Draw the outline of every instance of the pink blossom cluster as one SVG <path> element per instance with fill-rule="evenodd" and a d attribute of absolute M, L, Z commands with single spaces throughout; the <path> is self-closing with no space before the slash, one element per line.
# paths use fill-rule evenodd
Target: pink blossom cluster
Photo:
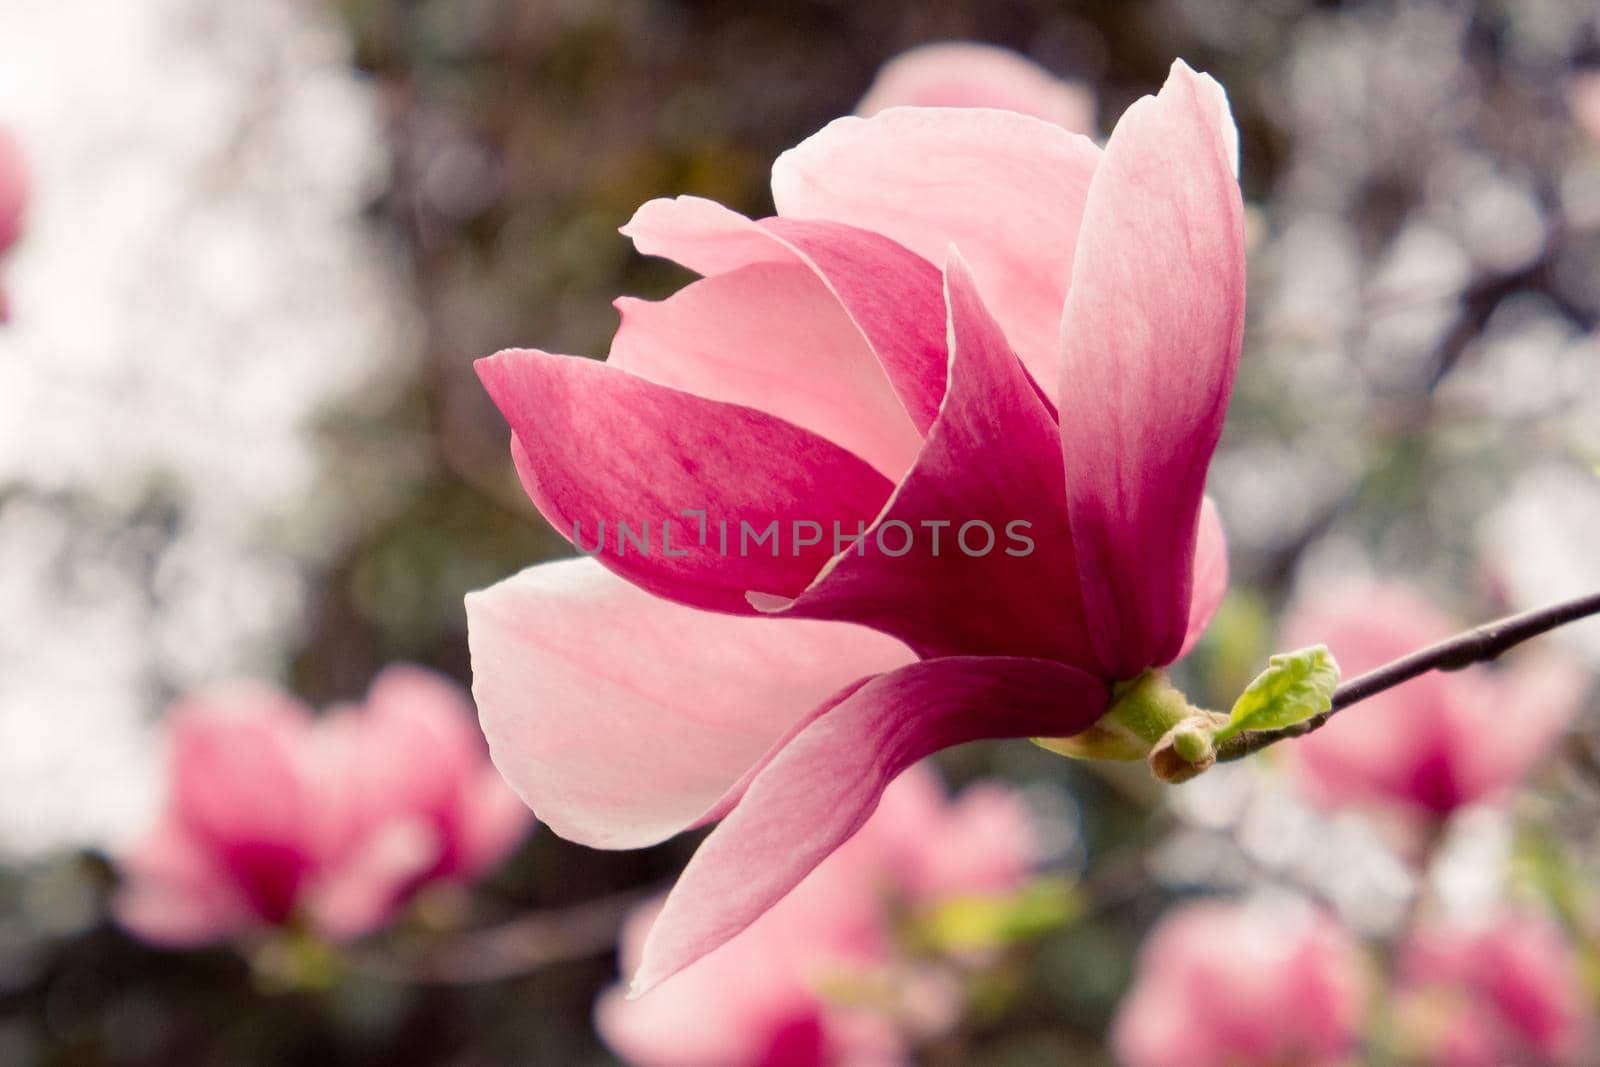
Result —
<path fill-rule="evenodd" d="M 1298 780 L 1311 797 L 1330 806 L 1390 807 L 1437 820 L 1462 806 L 1502 796 L 1544 756 L 1580 707 L 1590 683 L 1585 671 L 1552 652 L 1534 651 L 1517 655 L 1506 667 L 1473 666 L 1460 671 L 1427 673 L 1349 708 L 1289 750 Z M 1310 593 L 1289 611 L 1285 639 L 1292 644 L 1327 643 L 1348 679 L 1448 637 L 1463 627 L 1434 607 L 1416 590 L 1400 581 Z"/>
<path fill-rule="evenodd" d="M 743 933 L 667 980 L 643 998 L 629 1000 L 620 985 L 607 992 L 596 1006 L 597 1027 L 609 1046 L 634 1067 L 881 1067 L 906 1063 L 911 1044 L 952 1024 L 961 1011 L 959 981 L 925 958 L 909 959 L 899 942 L 906 921 L 955 900 L 1002 897 L 1021 888 L 1036 861 L 1037 841 L 1028 814 L 1013 790 L 998 784 L 978 784 L 951 801 L 933 771 L 919 764 L 886 789 L 881 805 L 859 831 Z M 624 967 L 635 966 L 648 930 L 661 906 L 659 899 L 635 913 L 623 934 Z"/>
<path fill-rule="evenodd" d="M 119 859 L 123 880 L 114 908 L 125 928 L 152 943 L 179 946 L 229 939 L 271 927 L 300 924 L 326 937 L 343 940 L 383 926 L 422 886 L 475 878 L 492 868 L 527 832 L 532 816 L 492 768 L 463 692 L 445 678 L 415 667 L 393 666 L 378 675 L 361 706 L 334 709 L 319 718 L 288 695 L 263 686 L 241 685 L 188 697 L 170 710 L 167 798 L 155 826 Z"/>
<path fill-rule="evenodd" d="M 1600 1054 L 1578 957 L 1567 938 L 1547 917 L 1512 909 L 1469 923 L 1429 920 L 1404 936 L 1397 975 L 1388 996 L 1378 996 L 1379 972 L 1354 937 L 1330 916 L 1304 905 L 1205 903 L 1181 906 L 1158 925 L 1141 952 L 1138 976 L 1115 1021 L 1112 1043 L 1123 1067 L 1336 1067 L 1368 1062 L 1362 1049 L 1388 1048 L 1390 1061 L 1423 1067 L 1579 1067 Z"/>

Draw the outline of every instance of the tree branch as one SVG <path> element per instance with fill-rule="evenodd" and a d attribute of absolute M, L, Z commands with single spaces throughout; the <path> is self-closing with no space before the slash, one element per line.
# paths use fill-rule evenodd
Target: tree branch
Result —
<path fill-rule="evenodd" d="M 1453 671 L 1493 660 L 1514 646 L 1559 627 L 1584 618 L 1600 614 L 1600 591 L 1578 598 L 1491 622 L 1427 647 L 1345 682 L 1335 691 L 1329 710 L 1295 725 L 1276 730 L 1244 733 L 1220 746 L 1218 761 L 1235 761 L 1281 741 L 1303 736 L 1323 727 L 1338 711 L 1432 670 Z"/>

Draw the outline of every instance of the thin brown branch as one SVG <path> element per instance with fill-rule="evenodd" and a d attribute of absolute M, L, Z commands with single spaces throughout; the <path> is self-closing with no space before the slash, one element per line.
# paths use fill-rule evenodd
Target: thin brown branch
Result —
<path fill-rule="evenodd" d="M 1451 671 L 1494 660 L 1513 647 L 1556 628 L 1590 616 L 1600 615 L 1600 592 L 1491 622 L 1427 647 L 1345 682 L 1335 691 L 1329 710 L 1295 725 L 1278 730 L 1247 732 L 1221 745 L 1219 761 L 1238 760 L 1284 740 L 1304 736 L 1324 726 L 1338 711 L 1432 670 Z"/>
<path fill-rule="evenodd" d="M 494 927 L 458 934 L 421 950 L 403 951 L 392 945 L 360 952 L 348 960 L 357 971 L 387 980 L 412 984 L 466 985 L 498 981 L 526 974 L 549 965 L 598 956 L 613 950 L 627 913 L 660 891 L 651 889 L 616 894 L 560 909 L 526 914 Z"/>

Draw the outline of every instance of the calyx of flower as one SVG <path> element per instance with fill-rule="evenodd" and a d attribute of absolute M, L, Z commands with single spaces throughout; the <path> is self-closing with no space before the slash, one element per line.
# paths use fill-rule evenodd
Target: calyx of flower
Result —
<path fill-rule="evenodd" d="M 1210 767 L 1217 760 L 1212 736 L 1229 722 L 1227 716 L 1193 706 L 1183 692 L 1173 685 L 1163 670 L 1150 670 L 1132 680 L 1113 685 L 1111 707 L 1091 729 L 1067 738 L 1033 738 L 1036 744 L 1064 756 L 1083 759 L 1146 760 L 1157 779 L 1171 783 L 1187 781 Z"/>

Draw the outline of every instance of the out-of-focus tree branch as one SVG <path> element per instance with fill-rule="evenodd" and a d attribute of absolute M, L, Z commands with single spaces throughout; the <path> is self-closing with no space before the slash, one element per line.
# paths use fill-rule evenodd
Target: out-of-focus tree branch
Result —
<path fill-rule="evenodd" d="M 1280 730 L 1247 732 L 1219 746 L 1218 761 L 1235 761 L 1282 741 L 1303 736 L 1320 728 L 1343 709 L 1432 670 L 1453 671 L 1493 660 L 1515 646 L 1564 625 L 1600 614 L 1600 591 L 1554 605 L 1510 616 L 1475 628 L 1425 648 L 1345 682 L 1333 694 L 1330 710 Z"/>

